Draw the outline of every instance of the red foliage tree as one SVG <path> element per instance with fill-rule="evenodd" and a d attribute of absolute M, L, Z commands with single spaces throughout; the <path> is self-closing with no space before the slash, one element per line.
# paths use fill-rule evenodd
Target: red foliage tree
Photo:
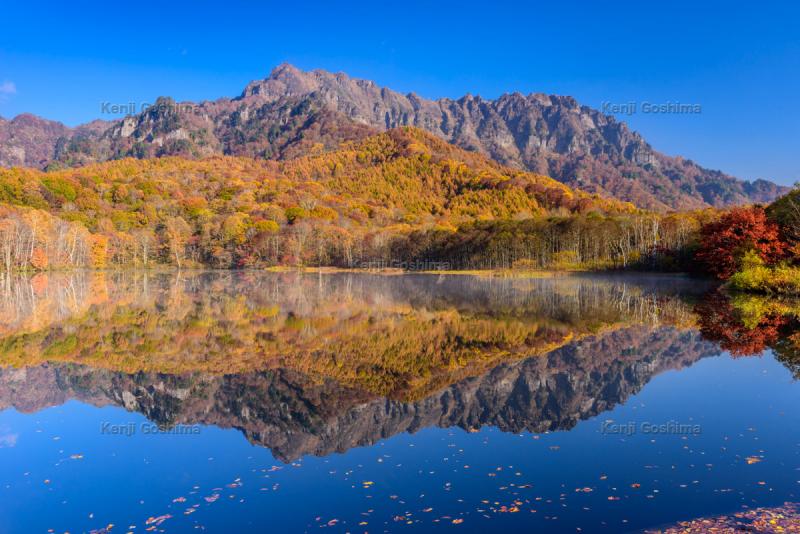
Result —
<path fill-rule="evenodd" d="M 742 207 L 733 209 L 717 221 L 704 225 L 701 229 L 701 242 L 695 258 L 703 263 L 708 271 L 721 279 L 727 279 L 737 271 L 741 257 L 749 250 L 755 250 L 767 264 L 773 263 L 784 255 L 786 244 L 781 240 L 779 228 L 776 224 L 768 220 L 765 211 L 760 207 Z"/>

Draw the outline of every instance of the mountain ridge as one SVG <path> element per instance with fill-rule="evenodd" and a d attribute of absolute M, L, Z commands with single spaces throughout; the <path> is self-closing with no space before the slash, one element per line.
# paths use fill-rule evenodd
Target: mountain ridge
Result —
<path fill-rule="evenodd" d="M 144 158 L 174 155 L 197 158 L 221 154 L 285 160 L 317 151 L 336 149 L 341 142 L 356 140 L 398 126 L 415 126 L 464 149 L 481 153 L 505 165 L 550 176 L 569 186 L 635 203 L 642 208 L 664 211 L 769 202 L 789 189 L 763 180 L 748 182 L 700 166 L 690 160 L 658 153 L 636 132 L 623 123 L 568 96 L 508 93 L 492 100 L 468 94 L 460 98 L 431 100 L 412 93 L 402 94 L 372 82 L 318 69 L 305 72 L 285 63 L 275 68 L 266 79 L 250 81 L 239 96 L 195 103 L 162 98 L 141 113 L 112 121 L 95 121 L 73 129 L 45 119 L 0 120 L 0 166 L 22 165 L 38 167 L 73 166 L 129 156 Z"/>

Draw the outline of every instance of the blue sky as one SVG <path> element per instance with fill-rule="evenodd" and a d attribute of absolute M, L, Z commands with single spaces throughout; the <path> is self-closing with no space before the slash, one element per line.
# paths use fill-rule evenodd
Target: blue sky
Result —
<path fill-rule="evenodd" d="M 286 60 L 303 69 L 322 68 L 370 79 L 400 91 L 414 91 L 425 97 L 458 97 L 468 92 L 491 98 L 510 91 L 570 94 L 586 105 L 638 103 L 636 114 L 618 114 L 662 152 L 684 155 L 704 165 L 748 179 L 767 178 L 787 185 L 800 180 L 800 9 L 798 3 L 671 2 L 660 8 L 647 2 L 470 2 L 379 2 L 209 2 L 177 2 L 8 2 L 3 8 L 3 29 L 0 33 L 0 116 L 8 118 L 27 111 L 73 125 L 101 117 L 101 102 L 151 102 L 161 94 L 181 100 L 199 100 L 238 95 L 249 80 L 265 77 L 274 66 Z M 668 114 L 642 113 L 643 102 L 699 105 L 700 113 Z"/>

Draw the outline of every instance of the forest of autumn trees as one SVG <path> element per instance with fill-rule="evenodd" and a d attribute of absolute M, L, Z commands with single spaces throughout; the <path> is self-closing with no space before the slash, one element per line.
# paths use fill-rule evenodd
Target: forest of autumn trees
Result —
<path fill-rule="evenodd" d="M 463 225 L 455 232 L 441 229 L 419 230 L 395 239 L 392 245 L 393 256 L 446 263 L 457 269 L 589 269 L 628 268 L 662 270 L 685 270 L 691 267 L 692 255 L 702 223 L 713 216 L 711 212 L 664 214 L 647 213 L 608 215 L 596 214 L 540 217 L 521 220 L 476 221 Z"/>
<path fill-rule="evenodd" d="M 794 190 L 765 209 L 760 206 L 736 207 L 723 214 L 717 219 L 704 225 L 700 230 L 699 245 L 695 257 L 704 271 L 726 282 L 727 287 L 734 290 L 775 294 L 787 294 L 800 295 L 800 256 L 798 252 L 798 237 L 800 233 L 800 209 L 797 202 L 800 190 Z"/>
<path fill-rule="evenodd" d="M 43 210 L 0 205 L 0 260 L 3 270 L 7 272 L 17 269 L 31 268 L 37 270 L 44 270 L 52 267 L 102 265 L 102 260 L 92 256 L 104 249 L 104 236 L 90 233 L 85 226 L 77 222 L 69 222 L 51 215 Z"/>
<path fill-rule="evenodd" d="M 663 214 L 642 211 L 626 203 L 576 191 L 547 177 L 504 167 L 475 153 L 464 151 L 415 128 L 402 128 L 350 143 L 333 152 L 311 151 L 312 155 L 281 162 L 235 157 L 214 157 L 200 161 L 173 157 L 145 160 L 125 159 L 77 168 L 47 172 L 17 168 L 0 170 L 0 270 L 83 268 L 154 267 L 161 266 L 231 268 L 278 266 L 331 266 L 348 267 L 436 262 L 455 268 L 624 268 L 686 270 L 695 265 L 694 250 L 702 246 L 703 228 L 718 221 L 722 213 L 712 210 Z"/>
<path fill-rule="evenodd" d="M 457 226 L 475 220 L 521 220 L 553 215 L 610 214 L 635 214 L 632 205 L 577 192 L 549 178 L 503 167 L 476 154 L 462 151 L 418 130 L 403 128 L 343 146 L 339 151 L 281 162 L 219 156 L 198 162 L 174 157 L 141 161 L 128 159 L 67 170 L 43 172 L 27 169 L 0 170 L 0 201 L 3 207 L 1 238 L 5 253 L 4 269 L 31 269 L 85 267 L 209 266 L 221 268 L 279 265 L 327 265 L 350 266 L 388 256 L 394 239 L 417 229 L 439 229 L 454 232 Z"/>

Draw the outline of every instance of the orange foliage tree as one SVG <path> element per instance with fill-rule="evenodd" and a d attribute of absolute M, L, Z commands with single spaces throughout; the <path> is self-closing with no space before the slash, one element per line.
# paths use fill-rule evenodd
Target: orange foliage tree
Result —
<path fill-rule="evenodd" d="M 43 248 L 36 247 L 31 254 L 31 258 L 30 263 L 33 268 L 37 270 L 43 270 L 47 269 L 49 263 L 47 254 Z"/>

